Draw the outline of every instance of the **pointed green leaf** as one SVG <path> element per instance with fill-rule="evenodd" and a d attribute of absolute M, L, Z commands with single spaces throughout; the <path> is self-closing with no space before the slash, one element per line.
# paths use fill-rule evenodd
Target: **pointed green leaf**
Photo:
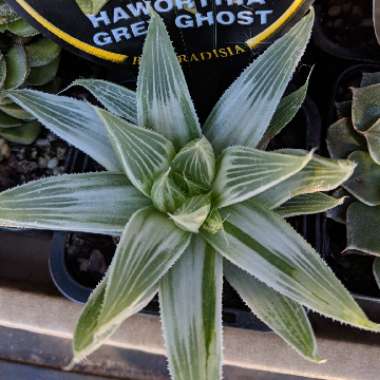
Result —
<path fill-rule="evenodd" d="M 21 120 L 6 114 L 2 112 L 0 112 L 0 132 L 1 130 L 2 129 L 13 128 L 22 126 L 24 124 L 23 120 Z"/>
<path fill-rule="evenodd" d="M 218 173 L 213 186 L 215 201 L 215 205 L 219 208 L 238 203 L 253 197 L 267 190 L 294 175 L 304 168 L 312 158 L 312 153 L 301 155 L 294 155 L 268 152 L 246 147 L 232 147 L 225 150 L 222 155 Z"/>
<path fill-rule="evenodd" d="M 14 89 L 18 88 L 24 84 L 26 80 L 30 70 L 27 59 L 26 53 L 23 46 L 20 44 L 14 44 L 8 51 L 5 56 L 6 63 L 7 67 L 7 73 L 4 85 L 4 89 Z"/>
<path fill-rule="evenodd" d="M 204 136 L 202 138 L 191 141 L 177 153 L 171 164 L 172 168 L 182 176 L 194 183 L 198 185 L 206 191 L 209 190 L 215 176 L 215 157 L 212 146 Z"/>
<path fill-rule="evenodd" d="M 286 34 L 274 43 L 257 59 L 251 64 L 226 92 L 218 102 L 206 122 L 205 127 L 206 135 L 212 144 L 218 154 L 225 148 L 232 145 L 241 145 L 255 147 L 260 143 L 277 109 L 289 82 L 305 50 L 310 37 L 314 19 L 314 11 L 312 10 Z"/>
<path fill-rule="evenodd" d="M 343 286 L 313 248 L 281 217 L 275 213 L 260 207 L 252 202 L 227 208 L 222 213 L 227 219 L 224 223 L 224 230 L 214 235 L 203 233 L 206 239 L 217 251 L 234 264 L 283 295 L 307 307 L 324 315 L 357 327 L 370 330 L 380 330 L 380 326 L 369 320 L 350 294 Z"/>
<path fill-rule="evenodd" d="M 39 67 L 45 66 L 56 60 L 59 57 L 61 50 L 60 46 L 50 40 L 46 38 L 41 38 L 29 44 L 25 47 L 27 56 L 30 67 L 34 68 Z"/>
<path fill-rule="evenodd" d="M 278 335 L 287 343 L 306 359 L 320 363 L 321 361 L 318 354 L 317 343 L 310 323 L 303 307 L 290 299 L 276 292 L 244 271 L 231 264 L 224 263 L 226 279 L 235 289 L 244 301 L 258 318 L 264 322 Z"/>
<path fill-rule="evenodd" d="M 123 166 L 125 172 L 130 180 L 136 188 L 149 197 L 155 179 L 169 168 L 171 160 L 175 153 L 172 143 L 164 137 L 157 133 L 140 127 L 135 127 L 125 120 L 118 117 L 102 109 L 96 108 L 96 111 L 108 131 L 110 140 L 119 159 Z"/>
<path fill-rule="evenodd" d="M 39 32 L 29 24 L 29 23 L 22 19 L 20 19 L 12 22 L 8 24 L 4 27 L 5 30 L 17 36 L 24 38 L 30 38 L 35 36 L 39 34 Z"/>
<path fill-rule="evenodd" d="M 0 128 L 0 136 L 11 142 L 15 143 L 28 145 L 33 143 L 37 139 L 41 132 L 41 125 L 37 122 L 28 122 L 19 127 L 3 129 Z"/>
<path fill-rule="evenodd" d="M 147 128 L 152 129 L 168 138 L 178 148 L 195 139 L 201 137 L 201 131 L 199 122 L 187 86 L 185 78 L 164 24 L 160 17 L 152 11 L 151 19 L 147 37 L 145 41 L 137 84 L 137 102 L 138 124 Z"/>
<path fill-rule="evenodd" d="M 327 146 L 331 157 L 336 159 L 341 158 L 341 159 L 346 158 L 354 151 L 359 150 L 366 150 L 366 146 L 365 141 L 362 136 L 355 131 L 352 124 L 351 120 L 347 118 L 342 118 L 335 123 L 329 127 L 328 131 L 327 140 Z"/>
<path fill-rule="evenodd" d="M 210 212 L 211 208 L 211 201 L 209 195 L 199 195 L 188 199 L 173 213 L 169 215 L 175 224 L 180 228 L 193 233 L 198 233 L 200 228 L 206 220 Z"/>
<path fill-rule="evenodd" d="M 303 215 L 310 215 L 315 214 L 322 213 L 334 208 L 343 204 L 346 198 L 347 197 L 336 198 L 327 195 L 323 193 L 317 192 L 318 193 L 307 194 L 303 194 L 295 197 L 291 199 L 278 208 L 275 209 L 275 212 L 286 218 Z"/>
<path fill-rule="evenodd" d="M 194 237 L 190 246 L 178 262 L 168 273 L 161 282 L 160 291 L 160 303 L 164 334 L 169 360 L 169 366 L 172 377 L 177 380 L 203 380 L 220 379 L 222 370 L 222 324 L 221 317 L 223 273 L 221 257 L 199 237 Z"/>
<path fill-rule="evenodd" d="M 95 79 L 79 79 L 72 83 L 69 88 L 76 86 L 81 86 L 91 93 L 108 111 L 115 115 L 123 118 L 135 125 L 137 124 L 136 94 L 132 91 L 123 86 L 107 81 Z"/>
<path fill-rule="evenodd" d="M 156 292 L 159 282 L 187 248 L 191 235 L 179 229 L 164 215 L 150 208 L 136 212 L 125 228 L 110 267 L 106 275 L 106 283 L 104 292 L 100 287 L 94 303 L 93 299 L 85 310 L 85 316 L 91 314 L 96 321 L 91 324 L 91 328 L 87 328 L 85 335 L 79 334 L 74 337 L 74 347 L 80 347 L 75 352 L 74 361 L 79 361 L 95 350 L 111 336 L 123 321 L 139 311 L 149 302 Z M 98 309 L 101 302 L 100 310 Z"/>
<path fill-rule="evenodd" d="M 128 220 L 135 211 L 151 204 L 149 200 L 130 185 L 124 174 L 106 172 L 57 176 L 35 181 L 0 193 L 0 225 L 7 227 L 77 231 L 117 235 L 121 233 Z"/>
<path fill-rule="evenodd" d="M 305 100 L 309 86 L 309 82 L 312 71 L 311 71 L 304 85 L 297 90 L 282 99 L 274 115 L 272 120 L 259 145 L 258 145 L 260 149 L 265 149 L 271 140 L 283 130 L 294 118 L 297 114 Z"/>
<path fill-rule="evenodd" d="M 357 164 L 354 174 L 343 185 L 346 190 L 356 198 L 369 206 L 375 206 L 380 205 L 380 166 L 373 161 L 368 153 L 360 151 L 356 151 L 349 155 L 349 159 Z"/>
<path fill-rule="evenodd" d="M 93 107 L 85 102 L 67 97 L 48 94 L 37 91 L 24 89 L 26 90 L 8 91 L 6 95 L 17 104 L 36 118 L 41 124 L 66 141 L 86 153 L 96 161 L 109 170 L 120 170 L 122 167 L 113 151 L 108 135 L 103 123 Z"/>
<path fill-rule="evenodd" d="M 380 84 L 377 84 L 362 88 L 353 88 L 352 117 L 354 128 L 359 131 L 363 132 L 367 130 L 374 122 L 380 118 Z"/>
<path fill-rule="evenodd" d="M 315 155 L 306 167 L 298 173 L 274 187 L 254 198 L 256 202 L 271 209 L 277 208 L 290 199 L 298 195 L 333 190 L 347 180 L 352 174 L 355 168 L 356 164 L 347 160 L 338 160 L 328 159 Z M 290 154 L 305 154 L 305 151 L 289 150 L 283 150 L 279 152 Z"/>
<path fill-rule="evenodd" d="M 353 251 L 371 255 L 380 256 L 380 207 L 370 207 L 358 202 L 355 202 L 348 207 L 347 212 L 346 229 L 347 227 L 347 247 L 344 251 Z"/>
<path fill-rule="evenodd" d="M 151 198 L 154 205 L 157 209 L 165 213 L 174 213 L 186 200 L 186 196 L 181 187 L 178 186 L 176 182 L 171 175 L 171 169 L 169 169 L 157 178 L 153 185 L 151 193 Z"/>

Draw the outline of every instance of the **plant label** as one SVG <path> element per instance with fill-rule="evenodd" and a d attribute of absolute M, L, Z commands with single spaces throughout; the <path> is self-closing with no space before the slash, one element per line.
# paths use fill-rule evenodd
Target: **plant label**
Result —
<path fill-rule="evenodd" d="M 150 7 L 163 17 L 175 46 L 180 62 L 197 64 L 208 61 L 223 60 L 249 52 L 270 41 L 280 32 L 284 31 L 298 19 L 308 8 L 313 0 L 136 0 L 109 0 L 97 14 L 87 15 L 82 12 L 75 0 L 6 0 L 37 29 L 60 44 L 92 60 L 121 64 L 138 65 L 145 36 L 148 28 Z"/>

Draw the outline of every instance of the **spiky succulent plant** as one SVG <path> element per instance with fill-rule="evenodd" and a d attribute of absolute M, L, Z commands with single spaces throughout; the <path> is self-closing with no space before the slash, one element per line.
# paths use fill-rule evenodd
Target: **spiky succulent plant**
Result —
<path fill-rule="evenodd" d="M 0 0 L 0 90 L 8 90 L 26 87 L 45 87 L 55 79 L 59 65 L 60 49 L 56 44 L 43 37 L 17 14 L 4 0 Z M 0 101 L 0 136 L 12 142 L 30 144 L 38 137 L 41 127 L 32 115 L 22 109 L 9 99 L 1 96 Z"/>
<path fill-rule="evenodd" d="M 219 100 L 201 130 L 186 82 L 163 22 L 156 14 L 152 16 L 143 51 L 136 93 L 114 84 L 97 80 L 82 80 L 75 83 L 90 90 L 108 110 L 97 108 L 79 100 L 28 90 L 7 91 L 6 95 L 33 115 L 48 128 L 89 155 L 108 170 L 104 172 L 60 176 L 35 181 L 0 194 L 0 225 L 7 226 L 91 232 L 121 236 L 113 261 L 105 277 L 91 295 L 80 317 L 74 336 L 74 363 L 78 362 L 102 345 L 127 318 L 141 310 L 159 291 L 164 334 L 172 377 L 176 379 L 217 380 L 222 376 L 222 286 L 223 274 L 255 314 L 304 357 L 315 362 L 320 361 L 313 332 L 303 306 L 337 320 L 360 328 L 377 331 L 380 326 L 370 321 L 313 248 L 281 216 L 316 212 L 333 206 L 336 200 L 320 192 L 336 188 L 352 174 L 354 166 L 350 161 L 328 159 L 300 150 L 263 151 L 256 148 L 263 145 L 292 119 L 305 96 L 306 86 L 282 99 L 287 86 L 303 54 L 311 33 L 315 13 L 311 12 L 248 67 Z"/>
<path fill-rule="evenodd" d="M 347 199 L 344 206 L 328 214 L 333 219 L 341 223 L 345 223 L 347 231 L 347 251 L 376 256 L 380 256 L 380 125 L 380 73 L 364 73 L 360 87 L 352 89 L 353 93 L 352 100 L 337 104 L 341 118 L 329 128 L 327 142 L 329 153 L 334 158 L 348 158 L 357 164 L 354 174 L 338 191 L 341 195 L 346 195 Z M 380 287 L 380 261 L 375 259 L 374 268 L 374 273 Z"/>

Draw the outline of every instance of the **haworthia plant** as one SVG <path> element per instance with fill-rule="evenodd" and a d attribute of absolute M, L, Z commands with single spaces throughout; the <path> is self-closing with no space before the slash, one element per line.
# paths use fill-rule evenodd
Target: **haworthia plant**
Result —
<path fill-rule="evenodd" d="M 313 331 L 304 310 L 305 306 L 334 319 L 364 329 L 378 331 L 380 326 L 370 321 L 313 248 L 281 216 L 319 212 L 341 202 L 321 193 L 339 186 L 352 174 L 355 165 L 348 160 L 324 159 L 311 152 L 295 150 L 266 152 L 257 148 L 264 138 L 293 72 L 309 40 L 315 13 L 311 11 L 244 72 L 213 110 L 203 134 L 183 76 L 164 24 L 158 15 L 152 14 L 141 63 L 137 94 L 103 81 L 76 81 L 93 92 L 106 109 L 97 108 L 77 100 L 59 97 L 30 90 L 12 90 L 4 94 L 57 134 L 68 140 L 112 172 L 76 175 L 40 180 L 0 193 L 0 225 L 5 226 L 99 232 L 122 235 L 114 259 L 105 277 L 92 294 L 82 312 L 74 336 L 74 365 L 103 344 L 128 317 L 142 309 L 159 291 L 164 335 L 172 378 L 176 380 L 221 380 L 223 363 L 221 309 L 223 273 L 254 313 L 307 360 L 321 362 Z M 298 95 L 285 99 L 291 105 L 288 116 L 284 107 L 277 119 L 281 129 L 294 115 L 305 97 Z M 261 79 L 275 77 L 265 85 Z M 226 130 L 225 115 L 229 119 Z"/>
<path fill-rule="evenodd" d="M 335 158 L 342 159 L 348 158 L 357 165 L 353 176 L 342 185 L 347 198 L 344 206 L 339 213 L 328 213 L 330 217 L 346 225 L 347 235 L 347 246 L 344 252 L 358 253 L 376 256 L 380 256 L 380 144 L 379 134 L 380 128 L 380 73 L 363 73 L 363 77 L 359 88 L 353 88 L 352 102 L 346 102 L 344 107 L 338 107 L 341 111 L 340 119 L 330 126 L 328 133 L 327 143 L 330 155 Z M 375 261 L 374 268 L 375 275 L 379 276 L 378 261 Z"/>
<path fill-rule="evenodd" d="M 4 0 L 0 0 L 0 90 L 12 90 L 27 87 L 43 87 L 53 83 L 56 77 L 60 60 L 60 48 L 54 43 L 43 37 L 20 17 Z M 32 115 L 1 95 L 0 100 L 0 136 L 11 142 L 30 144 L 37 138 L 41 130 L 41 126 Z"/>
<path fill-rule="evenodd" d="M 102 9 L 105 4 L 109 2 L 109 0 L 75 0 L 78 5 L 84 13 L 89 14 L 96 14 Z"/>

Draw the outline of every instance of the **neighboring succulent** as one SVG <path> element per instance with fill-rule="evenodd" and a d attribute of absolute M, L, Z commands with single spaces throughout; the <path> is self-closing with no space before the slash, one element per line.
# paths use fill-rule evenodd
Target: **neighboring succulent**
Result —
<path fill-rule="evenodd" d="M 59 65 L 60 55 L 60 48 L 54 43 L 47 39 L 40 36 L 38 32 L 16 14 L 14 10 L 3 0 L 0 0 L 0 90 L 10 90 L 27 87 L 38 87 L 45 90 L 54 83 Z M 30 144 L 38 137 L 42 126 L 28 113 L 23 110 L 13 102 L 4 97 L 0 97 L 0 136 L 11 142 Z"/>
<path fill-rule="evenodd" d="M 338 190 L 340 196 L 347 195 L 345 205 L 327 214 L 335 221 L 346 224 L 347 232 L 347 245 L 346 252 L 350 251 L 356 253 L 380 256 L 380 73 L 364 73 L 360 87 L 352 89 L 353 95 L 351 101 L 338 104 L 338 112 L 341 118 L 329 128 L 327 142 L 329 152 L 332 158 L 347 158 L 357 164 L 354 174 L 348 181 L 343 184 L 342 189 Z M 374 269 L 375 276 L 380 286 L 380 263 L 375 260 Z"/>
<path fill-rule="evenodd" d="M 83 12 L 87 14 L 96 14 L 102 9 L 105 4 L 109 2 L 109 0 L 75 0 Z"/>
<path fill-rule="evenodd" d="M 143 51 L 136 93 L 109 82 L 97 80 L 84 80 L 75 82 L 91 91 L 107 110 L 101 109 L 79 100 L 28 90 L 8 91 L 6 95 L 33 115 L 48 128 L 89 155 L 109 171 L 61 176 L 35 181 L 0 194 L 0 225 L 122 235 L 109 270 L 88 301 L 79 320 L 74 337 L 74 364 L 101 346 L 118 328 L 122 322 L 145 307 L 159 291 L 164 334 L 172 377 L 178 380 L 219 380 L 222 375 L 222 290 L 223 274 L 256 315 L 302 355 L 311 361 L 320 362 L 314 334 L 303 306 L 340 321 L 363 329 L 379 331 L 379 325 L 370 321 L 318 254 L 281 216 L 313 213 L 335 205 L 337 200 L 320 192 L 335 189 L 352 174 L 354 166 L 350 161 L 326 159 L 301 150 L 286 150 L 267 152 L 254 148 L 267 145 L 268 136 L 276 135 L 294 116 L 304 99 L 306 86 L 282 99 L 288 84 L 304 52 L 311 33 L 314 16 L 313 10 L 293 28 L 271 46 L 245 70 L 220 99 L 201 130 L 185 79 L 162 20 L 156 15 L 152 16 Z"/>

